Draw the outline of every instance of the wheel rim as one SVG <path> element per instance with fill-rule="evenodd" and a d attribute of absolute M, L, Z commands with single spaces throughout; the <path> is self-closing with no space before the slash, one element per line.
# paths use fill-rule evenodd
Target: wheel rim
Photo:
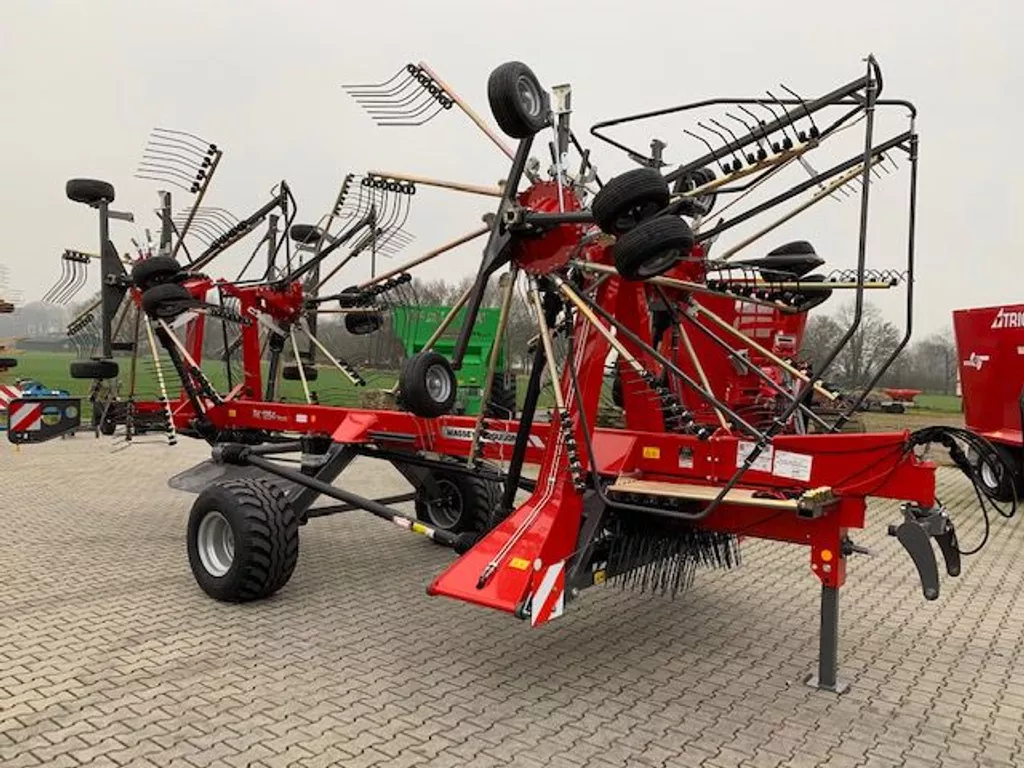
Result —
<path fill-rule="evenodd" d="M 982 461 L 980 468 L 980 476 L 983 484 L 990 490 L 996 490 L 999 486 L 999 480 L 996 472 L 988 461 Z"/>
<path fill-rule="evenodd" d="M 632 206 L 615 218 L 614 224 L 617 230 L 621 232 L 625 232 L 634 228 L 647 219 L 653 216 L 660 210 L 660 206 L 655 202 L 651 201 L 647 201 Z"/>
<path fill-rule="evenodd" d="M 534 118 L 539 116 L 541 111 L 541 97 L 533 81 L 525 75 L 522 75 L 517 78 L 516 85 L 516 92 L 521 106 L 524 111 L 529 117 Z"/>
<path fill-rule="evenodd" d="M 462 496 L 457 486 L 451 480 L 443 479 L 437 481 L 438 493 L 436 497 L 427 502 L 430 517 L 435 526 L 446 530 L 454 528 L 461 521 L 463 501 Z"/>
<path fill-rule="evenodd" d="M 218 511 L 213 511 L 208 513 L 201 522 L 197 534 L 197 550 L 204 569 L 213 576 L 220 577 L 227 573 L 233 563 L 234 547 L 234 536 L 230 525 L 225 517 Z"/>
<path fill-rule="evenodd" d="M 426 390 L 433 400 L 438 403 L 443 403 L 447 401 L 451 394 L 452 390 L 452 384 L 447 372 L 444 367 L 438 364 L 434 364 L 428 368 L 425 377 Z"/>
<path fill-rule="evenodd" d="M 655 276 L 668 269 L 681 258 L 681 253 L 679 249 L 669 249 L 658 256 L 648 260 L 637 269 L 637 275 L 643 278 Z"/>

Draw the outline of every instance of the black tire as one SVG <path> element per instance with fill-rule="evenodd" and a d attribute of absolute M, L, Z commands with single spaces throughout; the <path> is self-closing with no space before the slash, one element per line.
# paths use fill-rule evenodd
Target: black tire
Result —
<path fill-rule="evenodd" d="M 713 169 L 709 167 L 704 167 L 677 179 L 672 190 L 676 195 L 699 188 L 715 180 L 716 175 Z M 690 216 L 706 216 L 713 210 L 718 196 L 714 191 L 692 198 L 686 198 L 684 206 L 680 213 Z"/>
<path fill-rule="evenodd" d="M 0 357 L 0 369 L 8 369 L 17 367 L 18 361 L 14 358 Z"/>
<path fill-rule="evenodd" d="M 297 516 L 283 491 L 275 484 L 259 478 L 240 478 L 207 487 L 199 494 L 190 511 L 187 536 L 188 557 L 193 574 L 200 587 L 210 596 L 220 601 L 237 603 L 253 601 L 268 597 L 283 587 L 289 580 L 296 566 L 299 552 L 299 526 Z M 202 546 L 199 539 L 215 542 L 224 523 L 230 531 L 233 545 L 231 553 L 212 545 Z M 219 514 L 220 519 L 212 518 L 211 514 Z"/>
<path fill-rule="evenodd" d="M 663 176 L 655 169 L 644 167 L 631 170 L 610 179 L 596 194 L 591 205 L 591 211 L 596 222 L 603 232 L 617 236 L 629 231 L 667 206 L 670 198 L 669 187 Z"/>
<path fill-rule="evenodd" d="M 295 224 L 290 227 L 289 234 L 292 240 L 304 245 L 314 245 L 322 239 L 325 233 L 320 228 L 315 225 L 307 224 Z"/>
<path fill-rule="evenodd" d="M 488 100 L 494 119 L 505 134 L 516 139 L 523 139 L 533 136 L 548 125 L 550 120 L 550 106 L 548 96 L 530 68 L 520 61 L 506 62 L 493 70 L 488 80 Z"/>
<path fill-rule="evenodd" d="M 798 299 L 795 303 L 796 309 L 800 312 L 807 312 L 816 307 L 821 305 L 832 296 L 832 289 L 817 291 L 809 291 L 802 293 L 798 293 Z M 803 276 L 796 279 L 800 282 L 808 283 L 815 282 L 824 282 L 825 276 L 820 274 Z"/>
<path fill-rule="evenodd" d="M 112 203 L 115 199 L 115 191 L 113 185 L 105 181 L 79 178 L 66 181 L 66 196 L 72 201 L 89 205 L 94 205 L 104 200 L 108 203 Z"/>
<path fill-rule="evenodd" d="M 503 491 L 501 484 L 462 473 L 436 470 L 432 472 L 437 494 L 432 500 L 423 487 L 417 489 L 414 503 L 417 519 L 433 527 L 453 533 L 485 533 L 498 522 L 496 514 Z"/>
<path fill-rule="evenodd" d="M 510 419 L 515 418 L 517 405 L 517 395 L 516 378 L 512 373 L 496 373 L 492 383 L 491 392 L 486 412 L 486 416 L 497 419 Z"/>
<path fill-rule="evenodd" d="M 346 330 L 353 335 L 368 335 L 380 330 L 384 323 L 384 319 L 382 314 L 378 312 L 351 312 L 345 314 L 345 318 L 344 322 Z"/>
<path fill-rule="evenodd" d="M 301 381 L 300 368 L 298 364 L 292 363 L 283 366 L 281 371 L 282 379 L 290 381 Z M 314 366 L 307 363 L 302 363 L 302 370 L 307 381 L 316 381 L 318 378 L 318 369 Z"/>
<path fill-rule="evenodd" d="M 141 300 L 142 309 L 149 317 L 169 319 L 178 316 L 196 304 L 188 289 L 178 283 L 163 283 L 150 288 L 143 293 Z"/>
<path fill-rule="evenodd" d="M 174 278 L 182 271 L 181 265 L 171 256 L 155 256 L 137 262 L 132 266 L 131 277 L 132 283 L 143 292 L 151 287 Z"/>
<path fill-rule="evenodd" d="M 621 373 L 617 368 L 614 374 L 612 385 L 611 394 L 612 401 L 615 406 L 619 408 L 624 408 L 623 387 Z"/>
<path fill-rule="evenodd" d="M 72 379 L 104 380 L 117 378 L 119 372 L 119 367 L 117 361 L 106 359 L 98 360 L 80 360 L 72 361 L 69 366 L 69 373 Z"/>
<path fill-rule="evenodd" d="M 680 218 L 672 216 L 663 216 L 644 222 L 618 238 L 612 249 L 617 271 L 626 280 L 642 280 L 662 274 L 691 252 L 694 240 L 690 226 Z"/>
<path fill-rule="evenodd" d="M 991 453 L 987 452 L 973 456 L 977 480 L 983 493 L 995 502 L 1006 503 L 1014 501 L 1015 495 L 1019 496 L 1022 489 L 1021 466 L 1019 459 L 1010 449 L 1003 445 L 993 444 Z"/>
<path fill-rule="evenodd" d="M 401 402 L 411 413 L 426 418 L 433 418 L 450 413 L 455 403 L 457 392 L 457 380 L 448 360 L 434 351 L 424 351 L 416 354 L 405 362 L 400 373 L 399 386 Z"/>

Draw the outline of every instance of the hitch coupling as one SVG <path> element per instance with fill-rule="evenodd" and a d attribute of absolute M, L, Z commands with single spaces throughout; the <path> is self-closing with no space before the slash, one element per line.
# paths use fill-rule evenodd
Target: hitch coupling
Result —
<path fill-rule="evenodd" d="M 912 503 L 905 503 L 900 507 L 905 520 L 898 525 L 889 525 L 888 534 L 896 537 L 910 555 L 919 574 L 925 599 L 934 601 L 939 595 L 939 578 L 937 560 L 930 539 L 935 539 L 943 556 L 947 574 L 952 577 L 959 576 L 961 569 L 961 558 L 954 526 L 944 507 L 940 506 L 926 509 Z"/>

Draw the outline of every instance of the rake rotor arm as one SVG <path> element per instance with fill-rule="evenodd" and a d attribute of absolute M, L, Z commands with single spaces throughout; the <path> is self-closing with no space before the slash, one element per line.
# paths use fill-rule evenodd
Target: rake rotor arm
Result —
<path fill-rule="evenodd" d="M 410 174 L 399 174 L 382 171 L 372 170 L 367 172 L 367 177 L 395 181 L 406 182 L 414 185 L 419 184 L 473 194 L 495 197 L 501 197 L 504 193 L 500 187 L 489 187 Z"/>
<path fill-rule="evenodd" d="M 471 107 L 445 82 L 439 76 L 426 62 L 420 61 L 418 66 L 438 84 L 448 95 L 452 100 L 497 147 L 511 160 L 515 159 L 515 154 Z"/>
<path fill-rule="evenodd" d="M 285 277 L 285 281 L 292 282 L 297 281 L 320 265 L 325 259 L 351 240 L 357 234 L 363 229 L 370 226 L 375 226 L 376 215 L 372 208 L 358 221 L 343 232 L 326 247 L 321 250 L 304 264 Z M 326 282 L 326 278 L 320 282 Z"/>
<path fill-rule="evenodd" d="M 276 209 L 285 207 L 292 195 L 286 183 L 282 182 L 280 190 L 270 201 L 248 217 L 237 224 L 223 236 L 215 241 L 189 265 L 188 271 L 196 273 L 204 269 L 218 256 L 241 239 L 250 233 L 268 216 Z M 183 238 L 179 235 L 179 244 Z"/>
<path fill-rule="evenodd" d="M 470 337 L 483 300 L 488 278 L 509 259 L 508 247 L 512 240 L 512 235 L 503 225 L 505 213 L 514 205 L 519 184 L 524 174 L 533 140 L 532 136 L 520 141 L 496 216 L 490 229 L 490 234 L 471 294 L 467 302 L 466 313 L 452 352 L 451 361 L 452 369 L 459 370 L 470 341 Z"/>
<path fill-rule="evenodd" d="M 908 142 L 914 134 L 909 130 L 870 148 L 868 152 L 858 154 L 813 177 L 793 186 L 786 191 L 745 211 L 709 230 L 696 235 L 695 240 L 701 242 L 712 240 L 722 233 L 808 190 L 816 187 L 822 182 L 862 164 L 869 175 L 873 157 L 884 153 Z M 676 204 L 669 206 L 670 212 Z"/>

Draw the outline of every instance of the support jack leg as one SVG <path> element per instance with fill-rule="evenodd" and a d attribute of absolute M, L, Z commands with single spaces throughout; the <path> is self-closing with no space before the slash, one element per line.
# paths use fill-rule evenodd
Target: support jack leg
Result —
<path fill-rule="evenodd" d="M 849 683 L 837 680 L 838 665 L 839 589 L 835 587 L 822 586 L 821 600 L 818 671 L 807 676 L 804 683 L 815 688 L 841 694 L 849 690 Z"/>

